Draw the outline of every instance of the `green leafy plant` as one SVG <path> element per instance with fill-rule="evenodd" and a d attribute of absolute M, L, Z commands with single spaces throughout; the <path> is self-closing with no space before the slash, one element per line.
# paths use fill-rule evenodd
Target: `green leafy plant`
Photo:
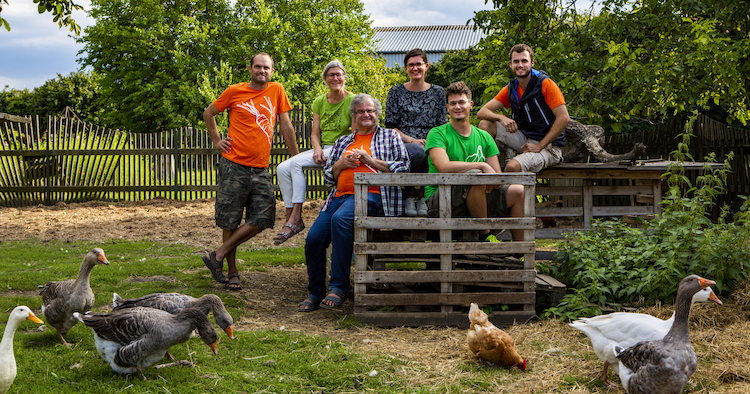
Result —
<path fill-rule="evenodd" d="M 723 191 L 732 154 L 728 156 L 722 168 L 714 169 L 707 167 L 693 186 L 686 177 L 681 162 L 686 158 L 690 135 L 685 133 L 682 142 L 672 156 L 677 161 L 664 176 L 669 186 L 663 205 L 662 215 L 645 222 L 645 228 L 632 228 L 619 221 L 594 221 L 591 232 L 574 234 L 562 245 L 552 264 L 538 266 L 539 271 L 555 276 L 575 290 L 575 294 L 570 296 L 557 307 L 548 309 L 546 314 L 567 319 L 596 312 L 582 307 L 587 301 L 603 307 L 607 303 L 642 304 L 658 300 L 669 302 L 675 298 L 679 282 L 687 275 L 697 274 L 715 281 L 714 290 L 721 294 L 730 292 L 738 280 L 747 280 L 750 267 L 750 224 L 748 209 L 750 205 L 746 197 L 740 210 L 728 221 L 730 214 L 727 207 L 722 208 L 716 224 L 707 216 L 712 210 L 717 195 Z M 709 155 L 705 160 L 714 161 L 713 155 Z"/>

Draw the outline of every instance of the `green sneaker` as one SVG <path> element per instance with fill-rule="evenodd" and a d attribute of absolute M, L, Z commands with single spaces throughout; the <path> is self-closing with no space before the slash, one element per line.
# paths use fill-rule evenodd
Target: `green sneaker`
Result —
<path fill-rule="evenodd" d="M 490 234 L 485 238 L 484 242 L 503 242 L 499 240 L 498 240 L 494 234 Z"/>

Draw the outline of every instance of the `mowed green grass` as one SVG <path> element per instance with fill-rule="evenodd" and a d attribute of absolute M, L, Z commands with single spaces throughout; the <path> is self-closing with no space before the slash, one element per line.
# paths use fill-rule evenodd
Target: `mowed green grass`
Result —
<path fill-rule="evenodd" d="M 413 392 L 413 388 L 393 378 L 402 362 L 386 355 L 357 353 L 347 344 L 325 337 L 286 331 L 239 331 L 233 341 L 219 330 L 220 341 L 217 356 L 197 337 L 170 349 L 177 360 L 187 359 L 195 363 L 195 367 L 149 368 L 145 370 L 147 381 L 143 381 L 139 375 L 117 375 L 99 356 L 94 345 L 93 333 L 82 324 L 77 324 L 65 337 L 75 345 L 68 349 L 60 343 L 53 327 L 40 332 L 36 323 L 23 322 L 16 333 L 14 346 L 19 373 L 9 393 L 112 393 L 125 392 L 148 393 L 244 393 L 267 392 L 275 393 L 338 392 Z M 0 243 L 0 255 L 5 256 L 0 268 L 0 324 L 4 325 L 11 310 L 18 305 L 26 305 L 40 313 L 39 287 L 48 281 L 76 277 L 82 256 L 93 247 L 102 247 L 112 265 L 95 267 L 90 281 L 96 295 L 95 312 L 111 302 L 113 293 L 140 295 L 157 292 L 180 292 L 199 297 L 206 282 L 197 251 L 182 245 L 165 245 L 149 242 L 112 242 L 105 245 L 82 242 L 63 243 L 30 241 Z M 246 261 L 245 266 L 261 270 L 269 266 L 302 264 L 302 249 L 282 248 L 241 252 L 240 258 Z M 237 298 L 220 294 L 235 320 L 240 320 L 244 312 Z M 156 275 L 174 276 L 178 281 L 138 282 L 130 280 L 132 276 L 147 277 Z M 379 371 L 376 376 L 369 376 L 372 370 Z M 433 392 L 427 387 L 416 391 Z"/>

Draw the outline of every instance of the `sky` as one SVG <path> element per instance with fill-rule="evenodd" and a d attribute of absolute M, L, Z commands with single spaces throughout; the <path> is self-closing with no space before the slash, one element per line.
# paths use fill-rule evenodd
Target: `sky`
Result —
<path fill-rule="evenodd" d="M 32 89 L 42 85 L 48 80 L 57 78 L 58 73 L 65 76 L 78 70 L 80 66 L 76 61 L 82 45 L 77 43 L 71 32 L 66 28 L 58 28 L 57 23 L 52 22 L 53 15 L 49 13 L 39 14 L 35 4 L 31 1 L 14 0 L 2 5 L 2 16 L 11 25 L 11 31 L 0 30 L 0 90 L 6 87 L 13 89 Z M 492 2 L 485 4 L 484 0 L 465 0 L 460 2 L 445 0 L 364 0 L 365 13 L 370 15 L 374 27 L 428 25 L 463 25 L 473 17 L 475 11 L 492 9 Z M 76 0 L 75 3 L 83 6 L 84 10 L 75 12 L 73 17 L 82 28 L 93 23 L 93 19 L 88 18 L 85 11 L 90 7 L 89 0 Z"/>

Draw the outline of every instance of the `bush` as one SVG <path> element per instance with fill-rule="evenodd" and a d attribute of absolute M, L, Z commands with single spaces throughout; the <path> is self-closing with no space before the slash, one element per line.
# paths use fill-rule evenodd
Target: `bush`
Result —
<path fill-rule="evenodd" d="M 730 293 L 738 280 L 747 280 L 750 267 L 750 204 L 746 197 L 740 211 L 733 215 L 732 222 L 726 219 L 731 215 L 726 207 L 722 207 L 718 222 L 714 223 L 707 217 L 714 205 L 716 196 L 723 191 L 731 155 L 725 161 L 723 168 L 715 170 L 707 168 L 694 187 L 684 175 L 684 169 L 681 163 L 686 157 L 689 134 L 684 134 L 684 141 L 672 155 L 677 161 L 665 175 L 669 186 L 663 205 L 663 213 L 656 218 L 646 222 L 643 229 L 631 228 L 620 221 L 595 221 L 590 232 L 576 234 L 568 238 L 550 265 L 539 264 L 538 271 L 557 277 L 575 291 L 556 307 L 548 309 L 544 315 L 571 319 L 581 315 L 600 314 L 599 308 L 591 308 L 590 302 L 600 306 L 610 303 L 644 305 L 659 301 L 669 302 L 674 300 L 679 283 L 686 275 L 696 274 L 717 282 L 713 289 L 719 294 Z M 713 155 L 705 159 L 713 162 Z"/>

